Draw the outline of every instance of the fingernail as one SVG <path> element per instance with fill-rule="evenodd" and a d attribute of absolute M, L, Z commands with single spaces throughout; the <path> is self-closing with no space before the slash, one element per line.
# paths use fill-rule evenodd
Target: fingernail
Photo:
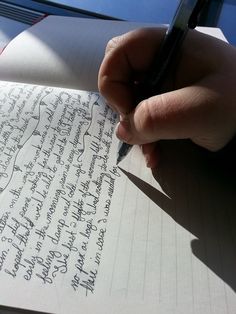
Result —
<path fill-rule="evenodd" d="M 144 155 L 146 163 L 146 165 L 149 169 L 151 166 L 150 159 L 150 155 L 146 154 L 148 155 Z"/>
<path fill-rule="evenodd" d="M 158 147 L 159 146 L 153 145 L 151 143 L 151 146 L 148 144 L 141 146 L 143 154 L 145 159 L 146 165 L 148 168 L 152 168 L 152 169 L 157 167 L 159 163 L 160 159 L 160 153 Z"/>
<path fill-rule="evenodd" d="M 116 134 L 119 139 L 125 142 L 129 142 L 130 138 L 131 140 L 130 128 L 130 124 L 128 119 L 126 118 L 121 118 L 121 120 L 118 124 L 116 128 Z"/>
<path fill-rule="evenodd" d="M 150 155 L 146 153 L 144 148 L 145 146 L 144 145 L 140 145 L 140 147 L 142 151 L 146 164 L 147 167 L 150 168 Z"/>

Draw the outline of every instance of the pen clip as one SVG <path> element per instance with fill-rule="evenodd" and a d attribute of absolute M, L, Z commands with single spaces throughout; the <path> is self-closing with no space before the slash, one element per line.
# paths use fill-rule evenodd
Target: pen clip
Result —
<path fill-rule="evenodd" d="M 199 18 L 204 6 L 207 4 L 208 0 L 198 0 L 189 19 L 188 23 L 188 27 L 191 29 L 193 29 L 197 26 Z"/>

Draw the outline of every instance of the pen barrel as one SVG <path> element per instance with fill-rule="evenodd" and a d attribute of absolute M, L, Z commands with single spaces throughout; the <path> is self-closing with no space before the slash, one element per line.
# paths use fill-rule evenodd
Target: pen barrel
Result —
<path fill-rule="evenodd" d="M 143 81 L 141 81 L 138 87 L 139 91 L 142 91 L 138 95 L 138 102 L 148 97 L 153 96 L 159 94 L 163 91 L 163 85 L 167 79 L 171 74 L 169 71 L 174 62 L 176 62 L 183 41 L 187 33 L 188 29 L 182 29 L 177 27 L 173 27 L 167 31 L 164 40 L 154 61 L 146 75 Z"/>
<path fill-rule="evenodd" d="M 197 23 L 199 15 L 208 0 L 181 0 L 173 20 L 169 27 L 167 31 L 164 39 L 157 55 L 154 61 L 146 75 L 143 81 L 138 85 L 138 91 L 141 91 L 141 94 L 138 94 L 138 102 L 146 98 L 163 92 L 163 85 L 170 75 L 170 69 L 173 64 L 176 60 L 181 49 L 182 43 L 189 29 L 195 27 Z"/>

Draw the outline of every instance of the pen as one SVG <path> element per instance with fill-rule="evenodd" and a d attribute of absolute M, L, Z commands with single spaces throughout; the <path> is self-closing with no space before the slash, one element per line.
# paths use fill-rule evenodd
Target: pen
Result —
<path fill-rule="evenodd" d="M 150 71 L 148 71 L 143 81 L 139 83 L 138 87 L 141 92 L 138 96 L 137 103 L 143 99 L 156 95 L 161 93 L 161 89 L 164 81 L 168 73 L 169 68 L 174 60 L 187 33 L 189 29 L 195 28 L 197 24 L 199 15 L 203 7 L 207 2 L 209 0 L 182 0 L 180 2 L 173 19 L 172 22 L 168 28 L 161 46 L 152 66 L 150 67 Z M 128 153 L 131 149 L 132 145 L 120 141 L 118 149 L 117 165 Z"/>

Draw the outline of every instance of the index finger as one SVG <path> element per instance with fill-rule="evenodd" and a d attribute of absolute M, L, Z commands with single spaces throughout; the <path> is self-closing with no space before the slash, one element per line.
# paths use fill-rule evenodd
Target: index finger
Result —
<path fill-rule="evenodd" d="M 118 112 L 122 114 L 127 114 L 132 110 L 135 104 L 134 83 L 144 73 L 148 70 L 159 47 L 165 33 L 165 28 L 143 28 L 141 29 L 135 30 L 110 40 L 107 46 L 105 55 L 99 71 L 98 82 L 99 91 L 106 99 L 111 107 Z"/>

